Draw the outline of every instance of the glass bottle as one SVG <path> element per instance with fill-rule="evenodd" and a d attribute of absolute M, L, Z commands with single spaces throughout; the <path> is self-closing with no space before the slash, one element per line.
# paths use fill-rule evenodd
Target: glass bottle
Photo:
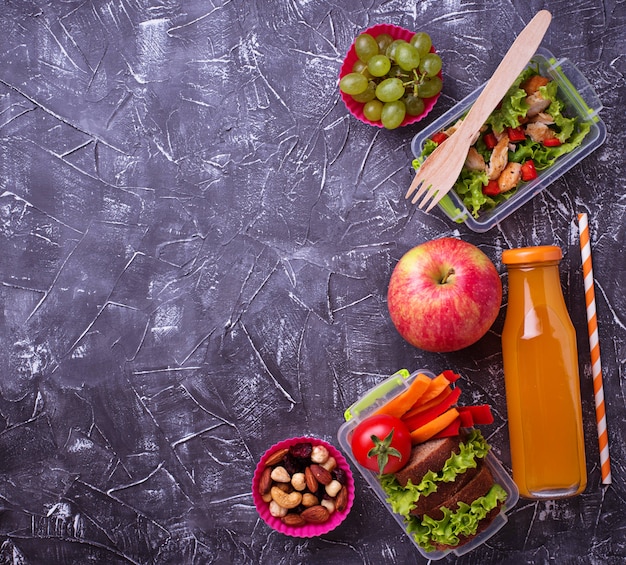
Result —
<path fill-rule="evenodd" d="M 513 475 L 522 497 L 544 499 L 567 497 L 582 493 L 587 483 L 576 335 L 564 301 L 559 276 L 559 263 L 562 257 L 561 249 L 556 246 L 536 246 L 503 251 L 502 260 L 508 271 L 508 303 L 502 337 L 504 371 Z"/>

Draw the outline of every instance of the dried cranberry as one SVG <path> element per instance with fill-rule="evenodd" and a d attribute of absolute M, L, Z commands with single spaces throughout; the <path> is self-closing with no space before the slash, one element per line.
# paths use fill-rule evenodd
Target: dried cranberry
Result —
<path fill-rule="evenodd" d="M 343 485 L 347 485 L 347 473 L 341 468 L 337 467 L 337 468 L 333 470 L 333 475 L 336 480 Z"/>
<path fill-rule="evenodd" d="M 290 453 L 286 453 L 283 459 L 283 465 L 284 467 L 290 475 L 301 471 L 301 465 L 298 459 Z"/>
<path fill-rule="evenodd" d="M 303 442 L 292 445 L 289 449 L 291 455 L 299 459 L 310 459 L 312 451 L 312 444 L 308 442 Z"/>

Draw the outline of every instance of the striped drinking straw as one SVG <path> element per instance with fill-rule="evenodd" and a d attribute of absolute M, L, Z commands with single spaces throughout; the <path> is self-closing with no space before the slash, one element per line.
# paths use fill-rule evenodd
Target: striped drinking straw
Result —
<path fill-rule="evenodd" d="M 589 341 L 591 356 L 593 383 L 595 402 L 597 427 L 601 467 L 602 484 L 611 484 L 611 475 L 609 450 L 602 376 L 595 298 L 588 219 L 586 213 L 579 213 L 578 217 L 580 238 L 580 244 L 584 282 Z"/>

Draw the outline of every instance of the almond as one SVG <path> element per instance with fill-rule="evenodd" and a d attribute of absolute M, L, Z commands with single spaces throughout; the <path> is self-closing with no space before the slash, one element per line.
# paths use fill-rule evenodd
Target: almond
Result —
<path fill-rule="evenodd" d="M 305 479 L 307 486 L 308 490 L 312 493 L 317 492 L 319 486 L 318 482 L 309 466 L 305 470 Z"/>
<path fill-rule="evenodd" d="M 306 521 L 301 515 L 293 513 L 289 513 L 281 519 L 283 523 L 289 526 L 298 526 L 305 525 Z"/>
<path fill-rule="evenodd" d="M 270 467 L 266 467 L 263 472 L 260 479 L 259 484 L 259 493 L 263 496 L 270 492 L 272 486 L 271 469 Z"/>
<path fill-rule="evenodd" d="M 336 509 L 338 512 L 342 512 L 346 509 L 348 501 L 348 495 L 346 487 L 344 485 L 341 489 L 336 496 L 335 501 Z"/>
<path fill-rule="evenodd" d="M 331 474 L 328 470 L 321 466 L 317 464 L 312 464 L 310 467 L 311 471 L 318 482 L 324 485 L 328 485 L 333 479 Z"/>
<path fill-rule="evenodd" d="M 330 514 L 326 508 L 320 505 L 316 505 L 308 508 L 302 511 L 300 515 L 306 522 L 319 524 L 326 522 L 329 518 Z"/>
<path fill-rule="evenodd" d="M 283 448 L 271 454 L 265 462 L 265 466 L 272 466 L 282 462 L 285 455 L 289 452 L 289 448 Z"/>

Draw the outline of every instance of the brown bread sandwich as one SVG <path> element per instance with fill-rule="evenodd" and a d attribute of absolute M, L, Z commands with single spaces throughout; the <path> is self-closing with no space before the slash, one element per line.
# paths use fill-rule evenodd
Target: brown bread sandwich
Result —
<path fill-rule="evenodd" d="M 396 473 L 380 476 L 381 485 L 394 512 L 403 516 L 409 533 L 413 535 L 418 545 L 428 551 L 445 550 L 459 547 L 467 543 L 487 527 L 498 514 L 508 495 L 501 485 L 497 484 L 485 460 L 489 447 L 482 435 L 476 428 L 455 436 L 429 440 L 413 446 L 410 461 Z"/>

